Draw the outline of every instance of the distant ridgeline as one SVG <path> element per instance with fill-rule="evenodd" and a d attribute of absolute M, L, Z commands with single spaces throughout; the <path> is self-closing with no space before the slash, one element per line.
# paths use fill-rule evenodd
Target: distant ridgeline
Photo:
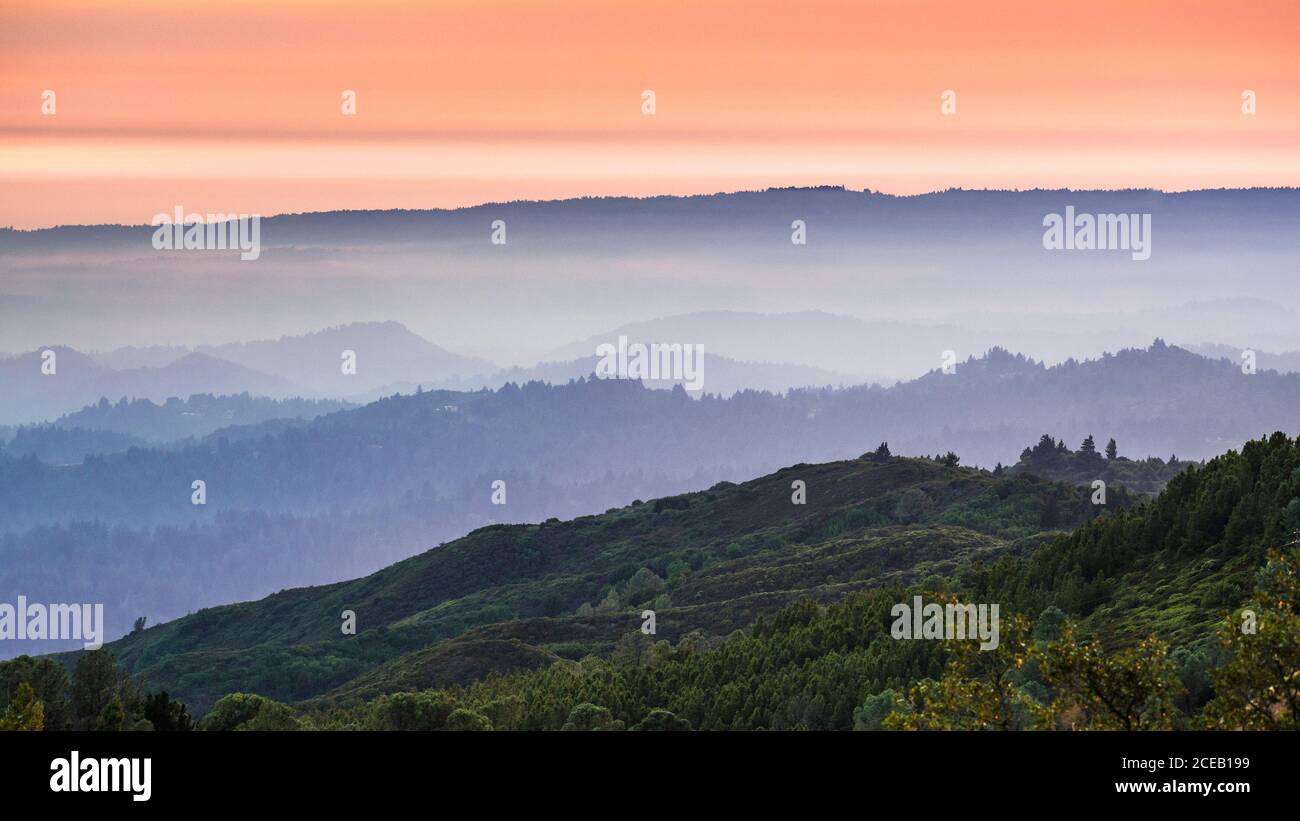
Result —
<path fill-rule="evenodd" d="M 1172 454 L 1167 462 L 1155 456 L 1140 460 L 1119 456 L 1116 441 L 1111 438 L 1102 452 L 1098 449 L 1092 435 L 1086 436 L 1077 452 L 1070 450 L 1063 439 L 1059 441 L 1045 433 L 1036 445 L 1024 449 L 1018 462 L 1006 469 L 1013 473 L 1031 473 L 1051 480 L 1088 485 L 1097 480 L 1105 482 L 1107 486 L 1120 485 L 1135 493 L 1150 495 L 1158 493 L 1173 478 L 1198 462 L 1179 459 Z"/>
<path fill-rule="evenodd" d="M 179 447 L 224 429 L 228 437 L 237 437 L 239 426 L 264 425 L 257 433 L 265 435 L 277 429 L 302 425 L 314 418 L 355 406 L 343 401 L 324 399 L 275 399 L 241 394 L 233 395 L 194 394 L 185 399 L 173 397 L 159 403 L 140 398 L 110 403 L 107 398 L 50 422 L 15 426 L 0 426 L 0 450 L 14 458 L 34 457 L 38 461 L 53 465 L 80 465 L 86 458 L 126 452 L 130 449 L 164 445 Z"/>

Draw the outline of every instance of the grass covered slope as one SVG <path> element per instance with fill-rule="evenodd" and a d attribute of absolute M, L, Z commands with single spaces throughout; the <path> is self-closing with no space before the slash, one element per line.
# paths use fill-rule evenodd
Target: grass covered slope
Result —
<path fill-rule="evenodd" d="M 713 641 L 694 633 L 671 642 L 629 630 L 609 655 L 481 680 L 468 686 L 385 696 L 360 704 L 317 703 L 298 720 L 306 727 L 393 729 L 726 729 L 1033 728 L 1158 729 L 1198 727 L 1270 729 L 1299 728 L 1300 668 L 1300 553 L 1291 537 L 1300 526 L 1300 443 L 1278 433 L 1176 476 L 1156 499 L 1089 522 L 1023 556 L 1004 551 L 993 565 L 960 564 L 954 578 L 928 577 L 911 590 L 895 586 L 850 593 L 829 606 L 805 599 L 757 620 L 749 630 Z M 890 636 L 891 606 L 921 589 L 955 593 L 961 601 L 1002 603 L 1003 644 L 987 656 L 957 642 L 896 641 Z M 1239 628 L 1242 604 L 1261 617 L 1258 633 Z M 1287 543 L 1289 552 L 1268 552 Z"/>
<path fill-rule="evenodd" d="M 434 661 L 454 658 L 456 684 L 499 669 L 516 669 L 550 655 L 572 659 L 609 652 L 623 635 L 639 626 L 642 609 L 655 609 L 659 636 L 679 639 L 694 631 L 720 637 L 806 597 L 830 603 L 847 593 L 891 583 L 940 584 L 1003 555 L 1024 554 L 1051 531 L 1073 527 L 1105 511 L 1090 504 L 1088 490 L 1021 476 L 1002 476 L 921 459 L 865 458 L 834 463 L 796 466 L 741 484 L 721 483 L 707 491 L 660 499 L 569 521 L 487 527 L 358 580 L 282 592 L 259 601 L 213 608 L 124 637 L 108 647 L 122 664 L 142 677 L 151 689 L 165 689 L 201 713 L 227 692 L 245 691 L 291 702 L 329 694 L 358 697 L 415 686 L 443 686 Z M 357 635 L 342 634 L 342 613 L 356 613 Z M 805 483 L 806 504 L 794 504 L 795 482 Z M 1126 494 L 1111 497 L 1111 509 L 1129 503 Z M 481 643 L 516 641 L 529 648 L 511 646 Z"/>

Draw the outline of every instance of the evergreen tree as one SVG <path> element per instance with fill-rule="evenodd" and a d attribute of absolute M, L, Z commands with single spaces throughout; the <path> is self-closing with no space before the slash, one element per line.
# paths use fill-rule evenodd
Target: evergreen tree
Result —
<path fill-rule="evenodd" d="M 186 707 L 183 703 L 171 700 L 165 691 L 145 696 L 144 715 L 156 731 L 187 731 L 193 729 L 193 721 Z"/>
<path fill-rule="evenodd" d="M 35 690 L 26 682 L 22 682 L 18 686 L 5 711 L 0 714 L 0 731 L 40 731 L 44 729 L 44 705 L 36 697 Z"/>
<path fill-rule="evenodd" d="M 66 697 L 69 681 L 66 667 L 48 657 L 34 658 L 30 656 L 20 656 L 12 660 L 0 662 L 0 707 L 7 705 L 20 686 L 26 684 L 32 689 L 35 699 L 44 705 L 44 730 L 63 730 L 69 727 L 71 716 Z"/>
<path fill-rule="evenodd" d="M 605 707 L 587 702 L 576 705 L 570 713 L 568 719 L 561 728 L 564 731 L 612 731 L 624 729 L 624 723 L 613 718 L 611 711 Z"/>
<path fill-rule="evenodd" d="M 96 721 L 95 727 L 96 731 L 109 731 L 113 732 L 120 731 L 126 726 L 126 716 L 120 696 L 114 695 L 101 712 Z"/>
<path fill-rule="evenodd" d="M 96 729 L 104 713 L 117 698 L 117 713 L 122 711 L 122 701 L 118 698 L 123 685 L 124 673 L 116 666 L 112 655 L 103 648 L 81 655 L 74 670 L 71 692 L 73 718 L 78 729 Z"/>

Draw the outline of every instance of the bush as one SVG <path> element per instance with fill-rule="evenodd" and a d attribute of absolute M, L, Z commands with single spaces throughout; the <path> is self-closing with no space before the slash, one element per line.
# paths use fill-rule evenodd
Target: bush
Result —
<path fill-rule="evenodd" d="M 895 517 L 900 523 L 910 524 L 919 522 L 929 513 L 933 506 L 931 499 L 925 492 L 914 487 L 906 490 L 900 496 L 894 512 Z"/>

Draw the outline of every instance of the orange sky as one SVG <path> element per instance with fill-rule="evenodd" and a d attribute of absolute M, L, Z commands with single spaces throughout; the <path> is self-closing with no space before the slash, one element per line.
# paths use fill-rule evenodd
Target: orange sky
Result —
<path fill-rule="evenodd" d="M 0 2 L 0 224 L 34 228 L 58 223 L 145 222 L 179 204 L 192 211 L 259 213 L 347 208 L 452 206 L 490 200 L 602 194 L 686 193 L 799 184 L 838 184 L 904 193 L 948 187 L 1199 187 L 1300 184 L 1300 3 L 1209 0 L 1061 2 L 840 2 L 580 0 L 397 2 L 93 2 Z M 343 89 L 357 92 L 357 116 L 339 112 Z M 940 93 L 957 91 L 957 115 L 940 114 Z M 1240 113 L 1245 88 L 1257 92 L 1258 114 Z M 658 95 L 655 116 L 640 114 L 644 88 Z M 40 113 L 45 89 L 57 94 L 57 114 Z"/>

